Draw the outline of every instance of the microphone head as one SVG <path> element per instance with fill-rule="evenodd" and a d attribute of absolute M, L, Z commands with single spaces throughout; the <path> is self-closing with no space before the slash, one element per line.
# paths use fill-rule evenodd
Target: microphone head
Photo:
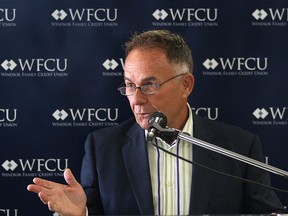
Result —
<path fill-rule="evenodd" d="M 148 118 L 148 123 L 149 127 L 153 126 L 153 124 L 156 120 L 157 122 L 162 128 L 166 127 L 167 123 L 167 117 L 161 112 L 155 112 L 151 114 Z"/>
<path fill-rule="evenodd" d="M 160 138 L 167 143 L 171 145 L 175 140 L 177 138 L 178 134 L 174 128 L 173 130 L 168 128 L 167 127 L 167 117 L 161 112 L 153 112 L 148 118 L 149 129 L 147 135 L 148 141 L 152 141 L 155 137 L 159 137 Z"/>

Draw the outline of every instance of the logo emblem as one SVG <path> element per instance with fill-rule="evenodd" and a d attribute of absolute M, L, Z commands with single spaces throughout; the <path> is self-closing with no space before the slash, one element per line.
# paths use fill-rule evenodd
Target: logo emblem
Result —
<path fill-rule="evenodd" d="M 262 108 L 262 109 L 257 108 L 253 113 L 253 114 L 258 120 L 260 118 L 265 119 L 268 114 L 269 114 L 266 109 Z"/>
<path fill-rule="evenodd" d="M 13 60 L 7 61 L 9 60 L 5 60 L 1 65 L 3 69 L 4 68 L 7 72 L 7 70 L 12 70 L 10 71 L 14 70 L 14 69 L 17 65 Z"/>
<path fill-rule="evenodd" d="M 153 15 L 155 19 L 160 20 L 158 19 L 164 20 L 168 15 L 168 14 L 164 9 L 160 10 L 158 9 L 156 10 L 155 10 L 153 14 L 151 15 Z"/>
<path fill-rule="evenodd" d="M 52 16 L 55 20 L 60 20 L 58 19 L 63 20 L 64 20 L 67 15 L 67 14 L 62 8 L 60 11 L 57 9 L 51 14 Z"/>
<path fill-rule="evenodd" d="M 218 66 L 218 62 L 213 58 L 214 59 L 209 60 L 211 59 L 206 59 L 203 63 L 204 67 L 207 69 L 212 69 L 210 68 L 214 69 Z"/>
<path fill-rule="evenodd" d="M 68 114 L 65 110 L 62 109 L 60 112 L 58 109 L 51 115 L 57 120 L 60 120 L 58 119 L 65 120 L 67 118 Z"/>
<path fill-rule="evenodd" d="M 107 59 L 102 65 L 108 70 L 110 69 L 114 70 L 119 64 L 113 59 L 111 60 Z"/>
<path fill-rule="evenodd" d="M 264 20 L 267 16 L 268 15 L 265 10 L 261 9 L 262 10 L 256 9 L 252 14 L 253 17 L 257 20 L 262 19 L 260 20 Z"/>
<path fill-rule="evenodd" d="M 2 166 L 6 171 L 11 170 L 12 171 L 18 166 L 16 162 L 13 160 L 10 161 L 6 160 L 2 165 Z"/>

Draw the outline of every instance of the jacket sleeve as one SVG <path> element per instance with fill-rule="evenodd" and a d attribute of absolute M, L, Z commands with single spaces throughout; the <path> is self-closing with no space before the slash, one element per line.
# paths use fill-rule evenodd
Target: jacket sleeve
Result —
<path fill-rule="evenodd" d="M 85 145 L 85 154 L 83 158 L 81 172 L 81 183 L 83 187 L 87 197 L 87 206 L 89 214 L 90 215 L 103 215 L 104 213 L 102 205 L 99 191 L 98 176 L 96 167 L 95 148 L 95 139 L 93 138 L 93 134 L 89 134 L 86 140 Z"/>
<path fill-rule="evenodd" d="M 262 214 L 260 213 L 267 213 L 272 214 L 271 210 L 276 213 L 281 213 L 285 212 L 284 208 L 273 190 L 260 186 L 250 183 L 244 183 L 244 212 L 248 213 L 251 212 Z M 247 166 L 246 178 L 262 184 L 270 186 L 270 176 L 268 172 L 258 168 L 251 166 Z M 250 147 L 250 153 L 249 157 L 255 159 L 264 163 L 264 159 L 261 144 L 258 136 L 256 134 Z"/>

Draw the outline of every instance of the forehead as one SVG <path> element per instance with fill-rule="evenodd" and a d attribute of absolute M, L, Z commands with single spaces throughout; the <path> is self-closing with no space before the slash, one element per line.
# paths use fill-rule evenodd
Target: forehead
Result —
<path fill-rule="evenodd" d="M 124 75 L 125 79 L 133 80 L 137 81 L 145 79 L 157 79 L 163 77 L 169 76 L 173 71 L 173 67 L 168 58 L 166 53 L 164 49 L 158 48 L 150 48 L 142 49 L 138 48 L 131 51 L 127 57 L 125 62 L 124 69 Z"/>

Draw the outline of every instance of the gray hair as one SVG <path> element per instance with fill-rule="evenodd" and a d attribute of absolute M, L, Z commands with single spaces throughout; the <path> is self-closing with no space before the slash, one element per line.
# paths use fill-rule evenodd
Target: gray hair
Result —
<path fill-rule="evenodd" d="M 168 58 L 172 64 L 173 64 L 181 70 L 187 70 L 185 71 L 178 71 L 182 73 L 185 72 L 193 72 L 193 63 L 191 51 L 183 37 L 178 34 L 172 32 L 168 30 L 149 30 L 151 31 L 146 31 L 142 33 L 134 33 L 130 39 L 124 44 L 125 54 L 126 58 L 132 50 L 138 48 L 151 48 L 155 47 L 164 49 L 167 53 Z"/>

